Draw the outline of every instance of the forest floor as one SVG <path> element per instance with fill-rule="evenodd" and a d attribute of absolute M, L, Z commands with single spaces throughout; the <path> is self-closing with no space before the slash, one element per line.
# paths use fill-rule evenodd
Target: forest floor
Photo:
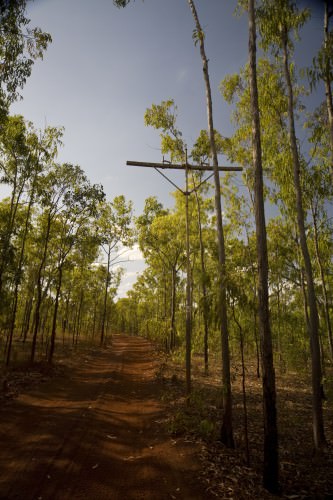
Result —
<path fill-rule="evenodd" d="M 241 374 L 233 367 L 234 418 L 236 450 L 227 450 L 218 440 L 221 412 L 220 376 L 218 366 L 206 378 L 202 372 L 202 358 L 193 356 L 193 391 L 190 405 L 185 404 L 183 363 L 161 355 L 143 338 L 114 335 L 112 346 L 106 349 L 90 348 L 74 351 L 71 356 L 58 355 L 56 364 L 51 372 L 44 371 L 41 365 L 38 370 L 11 372 L 0 399 L 0 499 L 35 500 L 109 499 L 130 500 L 199 499 L 269 500 L 275 498 L 261 487 L 262 447 L 262 423 L 261 384 L 253 369 L 246 372 L 249 446 L 250 464 L 246 462 Z M 321 457 L 312 455 L 311 422 L 311 400 L 308 380 L 295 374 L 277 376 L 282 498 L 298 500 L 333 499 L 333 401 L 324 404 L 328 451 Z"/>
<path fill-rule="evenodd" d="M 183 362 L 176 357 L 167 359 L 159 374 L 166 387 L 164 398 L 174 407 L 169 413 L 169 429 L 175 436 L 184 434 L 201 444 L 201 479 L 210 493 L 214 494 L 215 498 L 240 500 L 251 499 L 270 500 L 278 498 L 262 488 L 263 440 L 262 381 L 257 375 L 256 365 L 249 362 L 245 371 L 248 447 L 248 458 L 246 450 L 244 409 L 243 380 L 240 363 L 233 359 L 231 369 L 232 374 L 233 418 L 235 449 L 230 450 L 223 446 L 219 440 L 222 410 L 221 371 L 220 363 L 211 357 L 209 375 L 205 376 L 202 356 L 192 356 L 192 395 L 190 407 L 184 399 L 184 373 Z M 332 374 L 327 374 L 327 382 L 325 386 L 327 400 L 323 402 L 325 433 L 328 445 L 323 454 L 313 454 L 311 380 L 302 372 L 285 372 L 277 366 L 276 373 L 280 471 L 281 498 L 293 500 L 333 500 L 333 385 Z"/>

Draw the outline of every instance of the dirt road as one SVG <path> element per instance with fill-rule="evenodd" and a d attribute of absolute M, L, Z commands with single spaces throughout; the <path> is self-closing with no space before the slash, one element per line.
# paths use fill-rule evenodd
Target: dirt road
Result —
<path fill-rule="evenodd" d="M 0 499 L 40 500 L 53 499 L 63 500 L 86 499 L 96 500 L 113 499 L 125 500 L 138 499 L 183 499 L 196 500 L 209 498 L 197 481 L 198 463 L 195 457 L 196 447 L 182 439 L 174 439 L 166 433 L 160 421 L 164 417 L 165 409 L 159 398 L 161 388 L 155 379 L 156 361 L 150 344 L 143 339 L 118 335 L 114 337 L 112 349 L 92 351 L 63 374 L 20 396 L 0 410 Z"/>

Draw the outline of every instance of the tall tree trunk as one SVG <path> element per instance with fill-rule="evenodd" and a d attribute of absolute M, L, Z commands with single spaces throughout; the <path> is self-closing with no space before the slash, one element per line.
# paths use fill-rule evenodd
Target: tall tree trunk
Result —
<path fill-rule="evenodd" d="M 29 330 L 30 325 L 30 321 L 33 303 L 33 298 L 31 295 L 30 297 L 26 299 L 26 302 L 24 314 L 22 325 L 21 334 L 21 339 L 22 337 L 25 344 Z"/>
<path fill-rule="evenodd" d="M 110 282 L 110 265 L 111 253 L 111 249 L 109 246 L 107 257 L 107 269 L 105 283 L 104 295 L 103 308 L 102 321 L 101 332 L 100 345 L 103 346 L 105 342 L 105 336 L 106 318 L 107 304 L 108 294 L 108 290 Z"/>
<path fill-rule="evenodd" d="M 249 20 L 249 47 L 250 69 L 250 82 L 252 126 L 253 160 L 255 181 L 254 188 L 257 256 L 258 274 L 258 305 L 259 329 L 261 344 L 262 366 L 263 403 L 264 415 L 264 458 L 263 481 L 264 487 L 272 493 L 277 493 L 279 489 L 279 467 L 276 398 L 275 375 L 273 361 L 272 341 L 269 310 L 268 272 L 267 240 L 265 219 L 263 185 L 262 157 L 260 131 L 260 121 L 257 80 L 256 53 L 256 28 L 254 0 L 248 0 Z"/>
<path fill-rule="evenodd" d="M 192 302 L 191 277 L 190 246 L 190 233 L 189 210 L 189 192 L 187 158 L 187 151 L 186 154 L 186 170 L 185 174 L 186 178 L 185 201 L 186 223 L 186 384 L 187 402 L 189 402 L 189 398 L 191 391 L 191 353 L 192 331 Z"/>
<path fill-rule="evenodd" d="M 15 275 L 15 282 L 13 302 L 11 318 L 9 336 L 9 347 L 8 345 L 6 364 L 8 366 L 10 362 L 11 350 L 12 342 L 15 329 L 16 318 L 18 301 L 18 291 L 22 276 L 22 270 L 25 251 L 25 247 L 30 221 L 31 210 L 34 202 L 35 186 L 37 175 L 35 175 L 32 186 L 25 222 L 24 230 L 21 247 L 19 259 Z"/>
<path fill-rule="evenodd" d="M 97 294 L 95 294 L 94 299 L 93 319 L 92 334 L 92 339 L 94 342 L 95 334 L 96 325 L 97 309 Z"/>
<path fill-rule="evenodd" d="M 246 385 L 246 374 L 244 354 L 244 336 L 243 329 L 241 324 L 238 320 L 235 313 L 235 306 L 234 299 L 232 299 L 232 311 L 234 320 L 239 330 L 240 350 L 241 356 L 242 378 L 242 397 L 243 401 L 244 421 L 244 431 L 245 451 L 246 461 L 248 468 L 250 465 L 250 454 L 249 450 L 248 427 L 248 413 L 247 408 Z"/>
<path fill-rule="evenodd" d="M 17 212 L 21 198 L 23 190 L 24 184 L 20 187 L 17 186 L 17 173 L 16 175 L 13 190 L 11 195 L 10 208 L 10 212 L 7 221 L 7 226 L 5 230 L 0 256 L 0 311 L 2 307 L 2 302 L 1 298 L 3 289 L 3 280 L 5 271 L 8 264 L 8 259 L 11 239 L 13 234 L 16 217 Z"/>
<path fill-rule="evenodd" d="M 60 294 L 62 283 L 62 269 L 63 263 L 59 263 L 58 276 L 58 284 L 56 290 L 55 303 L 53 315 L 52 326 L 51 336 L 50 343 L 50 348 L 48 356 L 48 363 L 51 364 L 53 360 L 53 357 L 55 349 L 56 332 L 57 328 L 57 323 L 59 303 Z"/>
<path fill-rule="evenodd" d="M 171 302 L 170 307 L 171 305 L 170 314 L 170 348 L 172 351 L 175 347 L 175 339 L 176 335 L 175 328 L 175 321 L 176 299 L 176 270 L 175 266 L 172 267 L 171 282 Z"/>
<path fill-rule="evenodd" d="M 195 190 L 195 196 L 197 205 L 198 223 L 199 240 L 200 248 L 200 260 L 202 279 L 202 294 L 203 310 L 204 332 L 204 357 L 205 375 L 208 375 L 209 365 L 209 349 L 208 340 L 209 336 L 208 321 L 208 299 L 206 281 L 207 277 L 205 261 L 203 238 L 202 231 L 201 214 L 201 210 L 200 201 L 198 195 L 197 190 Z"/>
<path fill-rule="evenodd" d="M 208 62 L 205 51 L 203 31 L 202 30 L 193 0 L 188 0 L 189 5 L 193 15 L 200 47 L 206 93 L 207 116 L 208 122 L 208 132 L 210 140 L 210 145 L 214 171 L 215 197 L 215 208 L 217 223 L 218 247 L 220 280 L 219 289 L 219 304 L 222 352 L 222 373 L 223 395 L 223 407 L 222 424 L 220 436 L 222 442 L 227 446 L 233 448 L 234 444 L 232 418 L 232 399 L 230 369 L 230 360 L 227 310 L 225 266 L 226 262 L 225 253 L 224 235 L 222 219 L 220 178 L 218 168 L 218 161 L 214 133 L 212 104 L 211 89 L 208 68 Z"/>
<path fill-rule="evenodd" d="M 309 310 L 309 325 L 310 329 L 309 333 L 310 339 L 312 367 L 312 393 L 313 415 L 313 431 L 314 445 L 316 450 L 320 450 L 326 443 L 324 432 L 321 385 L 322 374 L 321 367 L 319 337 L 319 322 L 312 266 L 307 242 L 305 226 L 305 218 L 303 206 L 301 180 L 301 168 L 297 146 L 297 142 L 295 129 L 293 89 L 291 79 L 289 64 L 288 41 L 288 34 L 285 28 L 282 28 L 282 33 L 284 65 L 284 69 L 288 98 L 289 136 L 292 155 L 294 184 L 296 202 L 297 222 L 304 265 L 307 284 L 307 295 Z"/>
<path fill-rule="evenodd" d="M 325 87 L 326 103 L 328 115 L 329 127 L 331 150 L 331 175 L 333 180 L 333 102 L 331 84 L 331 75 L 330 66 L 331 62 L 327 53 L 325 53 L 324 83 Z M 329 33 L 329 0 L 325 0 L 324 21 L 324 47 L 326 51 L 328 47 Z"/>
<path fill-rule="evenodd" d="M 37 295 L 35 308 L 34 327 L 32 342 L 30 361 L 32 363 L 34 362 L 36 346 L 38 333 L 40 325 L 40 312 L 42 301 L 42 276 L 46 261 L 47 256 L 50 233 L 51 227 L 51 214 L 49 213 L 48 215 L 46 232 L 45 236 L 44 247 L 42 257 L 38 268 L 37 283 Z"/>
<path fill-rule="evenodd" d="M 79 344 L 78 343 L 78 340 L 81 332 L 82 314 L 83 299 L 84 297 L 83 289 L 81 288 L 79 305 L 78 309 L 77 318 L 76 328 L 75 339 L 75 345 Z"/>
<path fill-rule="evenodd" d="M 69 292 L 66 297 L 65 308 L 65 317 L 63 320 L 62 331 L 63 341 L 63 345 L 65 345 L 65 341 L 66 329 L 68 332 L 69 318 L 69 305 L 71 293 L 71 290 L 69 290 Z"/>
<path fill-rule="evenodd" d="M 312 202 L 311 207 L 314 229 L 314 235 L 315 249 L 317 261 L 320 273 L 322 290 L 323 296 L 324 306 L 325 320 L 327 328 L 328 340 L 329 345 L 331 362 L 333 362 L 333 344 L 332 327 L 329 308 L 329 304 L 327 288 L 326 279 L 322 261 L 319 248 L 318 222 L 314 207 Z"/>

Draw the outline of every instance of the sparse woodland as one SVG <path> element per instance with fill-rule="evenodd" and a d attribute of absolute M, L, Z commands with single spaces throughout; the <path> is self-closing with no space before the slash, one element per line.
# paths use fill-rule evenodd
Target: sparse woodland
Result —
<path fill-rule="evenodd" d="M 143 213 L 134 215 L 132 205 L 124 193 L 109 201 L 100 185 L 92 185 L 79 165 L 59 164 L 56 157 L 62 141 L 62 129 L 51 127 L 38 131 L 21 116 L 10 116 L 10 105 L 17 97 L 32 69 L 34 60 L 42 56 L 52 38 L 38 28 L 26 30 L 25 1 L 0 3 L 0 50 L 2 61 L 0 76 L 0 180 L 8 189 L 8 195 L 0 203 L 0 348 L 3 373 L 22 362 L 52 361 L 57 350 L 86 344 L 111 345 L 113 331 L 142 336 L 157 344 L 172 360 L 174 373 L 164 366 L 161 377 L 168 373 L 172 395 L 182 398 L 186 391 L 181 384 L 184 353 L 190 348 L 194 369 L 194 388 L 178 411 L 173 430 L 197 426 L 204 438 L 222 441 L 226 448 L 240 450 L 247 466 L 263 462 L 263 485 L 270 493 L 279 493 L 290 479 L 287 464 L 303 458 L 286 456 L 286 432 L 302 433 L 302 427 L 279 407 L 279 394 L 287 406 L 304 402 L 300 422 L 306 422 L 304 456 L 310 469 L 312 457 L 332 463 L 333 353 L 333 52 L 332 1 L 322 1 L 322 47 L 306 68 L 299 68 L 294 56 L 296 46 L 302 43 L 302 27 L 311 21 L 311 10 L 303 9 L 294 0 L 238 0 L 240 14 L 249 18 L 249 63 L 220 82 L 221 99 L 228 101 L 235 134 L 229 137 L 214 128 L 205 37 L 193 1 L 188 1 L 194 20 L 193 40 L 198 50 L 198 78 L 202 78 L 201 61 L 205 81 L 208 124 L 203 123 L 194 145 L 185 144 L 177 122 L 177 104 L 171 98 L 151 105 L 144 115 L 144 123 L 160 133 L 162 154 L 173 163 L 196 165 L 217 167 L 219 160 L 242 167 L 242 172 L 219 175 L 216 169 L 208 182 L 203 171 L 189 171 L 188 222 L 185 217 L 186 196 L 175 189 L 173 208 L 165 208 L 154 195 L 146 199 Z M 122 250 L 137 243 L 147 265 L 126 298 L 116 298 L 123 271 L 119 266 Z M 329 486 L 318 487 L 316 499 L 333 493 L 333 480 L 327 477 Z M 191 321 L 191 345 L 186 337 L 188 307 Z M 309 104 L 314 93 L 321 103 L 315 110 Z M 189 232 L 189 267 L 186 252 L 186 224 Z M 264 455 L 258 459 L 254 435 Z M 190 304 L 186 292 L 186 279 L 190 279 Z M 131 2 L 113 1 L 120 8 Z M 214 377 L 214 392 L 209 384 L 209 377 Z M 202 397 L 210 401 L 205 412 Z M 289 498 L 311 498 L 305 494 Z M 259 401 L 258 416 L 254 410 Z"/>

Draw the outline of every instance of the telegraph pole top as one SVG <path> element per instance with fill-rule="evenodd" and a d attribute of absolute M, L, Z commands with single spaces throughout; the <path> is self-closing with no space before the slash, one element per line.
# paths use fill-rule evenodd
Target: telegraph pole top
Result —
<path fill-rule="evenodd" d="M 126 165 L 132 166 L 149 167 L 160 169 L 188 170 L 207 171 L 214 171 L 214 166 L 198 165 L 193 165 L 188 163 L 182 164 L 175 164 L 167 162 L 159 163 L 142 162 L 134 161 L 126 161 Z M 229 172 L 237 171 L 241 171 L 244 169 L 238 166 L 234 167 L 230 166 L 217 166 L 217 171 L 231 171 Z"/>

